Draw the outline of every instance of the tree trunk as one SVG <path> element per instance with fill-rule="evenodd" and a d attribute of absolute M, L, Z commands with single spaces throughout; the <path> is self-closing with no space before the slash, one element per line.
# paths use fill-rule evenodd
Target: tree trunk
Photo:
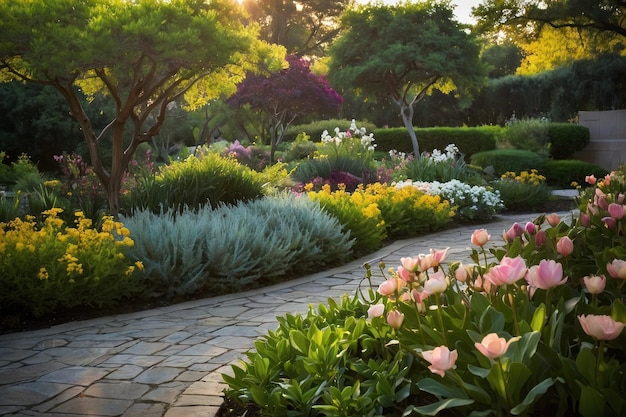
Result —
<path fill-rule="evenodd" d="M 420 151 L 418 142 L 416 134 L 412 123 L 414 112 L 413 105 L 405 103 L 400 103 L 400 112 L 404 125 L 407 130 L 412 142 L 413 149 L 414 155 L 417 159 L 420 155 Z"/>

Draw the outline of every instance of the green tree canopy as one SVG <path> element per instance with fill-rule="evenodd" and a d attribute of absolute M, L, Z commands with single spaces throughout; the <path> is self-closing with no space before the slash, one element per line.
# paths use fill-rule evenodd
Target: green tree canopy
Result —
<path fill-rule="evenodd" d="M 347 12 L 344 16 L 345 31 L 330 49 L 329 79 L 334 86 L 347 90 L 352 89 L 364 97 L 383 97 L 392 100 L 399 108 L 403 122 L 411 137 L 415 154 L 419 156 L 419 146 L 413 127 L 414 104 L 435 89 L 445 93 L 454 92 L 461 94 L 481 81 L 485 75 L 479 59 L 480 47 L 472 36 L 453 19 L 453 10 L 449 2 L 427 1 L 413 4 L 409 3 L 397 6 L 368 5 Z"/>
<path fill-rule="evenodd" d="M 204 84 L 204 88 L 195 92 L 205 95 L 201 100 L 208 100 L 225 88 L 233 90 L 235 84 L 261 55 L 269 52 L 271 48 L 256 41 L 256 33 L 244 27 L 236 3 L 229 0 L 102 0 L 38 0 L 26 1 L 0 0 L 0 20 L 3 26 L 3 35 L 0 41 L 0 79 L 16 79 L 54 86 L 69 104 L 70 112 L 80 125 L 89 150 L 94 170 L 106 190 L 111 212 L 116 214 L 120 206 L 119 194 L 122 177 L 137 147 L 157 135 L 164 121 L 169 103 L 180 99 L 200 80 L 215 80 L 213 85 Z M 96 132 L 77 93 L 79 89 L 89 95 L 99 93 L 105 94 L 115 105 L 115 116 L 102 131 Z M 103 141 L 112 141 L 112 156 L 110 161 L 103 161 L 100 146 Z M 131 142 L 124 142 L 125 132 Z"/>

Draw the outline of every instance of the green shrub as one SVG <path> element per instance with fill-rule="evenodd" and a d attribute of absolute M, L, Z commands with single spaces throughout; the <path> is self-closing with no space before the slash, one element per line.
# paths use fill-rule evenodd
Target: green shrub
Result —
<path fill-rule="evenodd" d="M 212 152 L 202 156 L 191 156 L 183 161 L 177 161 L 160 168 L 156 175 L 147 175 L 139 179 L 127 197 L 126 204 L 130 210 L 147 209 L 157 214 L 164 208 L 172 208 L 180 212 L 185 206 L 194 209 L 208 203 L 215 207 L 220 203 L 233 204 L 239 201 L 253 200 L 262 197 L 264 181 L 262 175 L 230 158 L 224 158 Z"/>
<path fill-rule="evenodd" d="M 557 160 L 569 158 L 573 153 L 584 149 L 590 141 L 590 133 L 588 128 L 583 126 L 567 123 L 551 123 L 548 127 L 548 135 L 550 143 L 550 156 Z"/>
<path fill-rule="evenodd" d="M 419 157 L 408 161 L 401 171 L 405 178 L 415 181 L 431 182 L 434 181 L 446 182 L 455 179 L 465 182 L 471 182 L 476 173 L 475 171 L 467 167 L 463 157 L 455 146 L 451 144 L 446 147 L 443 152 L 436 149 L 430 154 L 424 153 Z"/>
<path fill-rule="evenodd" d="M 498 180 L 491 183 L 492 187 L 499 192 L 504 205 L 507 210 L 533 210 L 540 209 L 551 196 L 551 189 L 545 182 L 545 177 L 541 175 L 535 170 L 531 171 L 523 171 L 518 175 L 513 172 L 506 173 Z"/>
<path fill-rule="evenodd" d="M 304 132 L 311 138 L 313 142 L 319 142 L 323 132 L 326 130 L 332 135 L 337 127 L 344 132 L 348 130 L 352 123 L 352 120 L 342 119 L 330 119 L 328 120 L 321 120 L 306 124 L 290 126 L 284 136 L 284 141 L 294 141 L 296 137 Z M 369 133 L 377 129 L 375 125 L 366 121 L 356 121 L 356 124 L 360 127 L 364 127 Z"/>
<path fill-rule="evenodd" d="M 545 120 L 531 119 L 527 120 L 521 120 L 510 123 L 502 132 L 501 140 L 505 141 L 515 149 L 526 150 L 541 154 L 542 156 L 547 157 L 549 150 L 549 122 Z"/>
<path fill-rule="evenodd" d="M 284 162 L 291 162 L 309 158 L 313 156 L 317 150 L 317 146 L 315 142 L 310 141 L 310 136 L 305 133 L 300 133 L 290 145 L 289 149 L 283 153 L 283 158 L 282 158 Z"/>
<path fill-rule="evenodd" d="M 348 173 L 355 177 L 359 183 L 366 182 L 368 178 L 374 178 L 374 172 L 369 163 L 360 159 L 345 157 L 325 157 L 304 160 L 298 165 L 292 174 L 293 179 L 299 182 L 306 183 L 318 178 L 325 180 L 330 180 L 334 173 Z"/>
<path fill-rule="evenodd" d="M 597 165 L 578 160 L 554 160 L 550 161 L 546 161 L 541 172 L 544 174 L 547 179 L 548 184 L 560 187 L 572 187 L 572 183 L 583 184 L 586 176 L 593 175 L 597 178 L 601 178 L 608 174 L 607 170 Z"/>
<path fill-rule="evenodd" d="M 174 297 L 192 294 L 198 291 L 209 290 L 214 294 L 244 290 L 290 278 L 340 264 L 350 259 L 352 244 L 348 233 L 341 233 L 341 226 L 334 217 L 321 210 L 319 206 L 305 198 L 287 197 L 275 198 L 270 197 L 233 206 L 221 205 L 213 210 L 207 205 L 200 207 L 197 211 L 185 210 L 179 213 L 171 210 L 159 215 L 143 210 L 123 219 L 136 241 L 130 254 L 134 259 L 143 261 L 144 265 L 142 280 L 146 296 L 161 296 Z"/>
<path fill-rule="evenodd" d="M 496 148 L 496 138 L 499 134 L 502 128 L 495 126 L 485 126 L 470 128 L 466 127 L 460 128 L 416 128 L 415 130 L 420 148 L 420 152 L 431 152 L 435 149 L 443 149 L 450 144 L 455 144 L 464 156 L 466 162 L 470 162 L 470 157 L 475 153 L 483 151 L 491 150 Z M 377 129 L 373 132 L 377 143 L 377 150 L 387 152 L 394 150 L 408 154 L 413 152 L 412 144 L 406 128 L 392 128 L 390 129 Z"/>
<path fill-rule="evenodd" d="M 499 177 L 503 174 L 509 171 L 518 172 L 525 171 L 529 171 L 533 169 L 537 169 L 541 171 L 544 163 L 544 158 L 533 152 L 524 150 L 512 149 L 498 149 L 490 151 L 475 153 L 471 158 L 471 164 L 479 166 L 484 169 L 489 167 L 493 167 L 493 174 Z"/>

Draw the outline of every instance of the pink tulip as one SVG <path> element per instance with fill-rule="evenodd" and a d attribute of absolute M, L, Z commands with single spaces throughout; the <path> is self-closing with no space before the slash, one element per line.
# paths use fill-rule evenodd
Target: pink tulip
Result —
<path fill-rule="evenodd" d="M 603 275 L 598 275 L 594 276 L 586 276 L 582 279 L 587 290 L 591 294 L 595 294 L 595 295 L 599 294 L 603 292 L 606 284 L 606 277 Z"/>
<path fill-rule="evenodd" d="M 396 310 L 391 310 L 387 315 L 387 322 L 391 327 L 395 329 L 399 329 L 402 325 L 404 318 L 404 314 Z"/>
<path fill-rule="evenodd" d="M 535 236 L 535 245 L 539 247 L 539 246 L 543 246 L 546 242 L 547 238 L 546 236 L 546 232 L 542 230 L 539 230 Z"/>
<path fill-rule="evenodd" d="M 596 215 L 598 212 L 597 208 L 593 205 L 590 203 L 588 203 L 587 208 L 587 213 L 591 215 Z"/>
<path fill-rule="evenodd" d="M 492 285 L 489 280 L 485 279 L 483 279 L 480 275 L 478 276 L 477 276 L 473 283 L 473 288 L 478 291 L 483 291 L 487 293 L 491 293 L 491 285 Z"/>
<path fill-rule="evenodd" d="M 610 316 L 602 315 L 583 315 L 577 317 L 583 329 L 586 334 L 593 337 L 597 340 L 612 340 L 618 337 L 621 333 L 625 325 L 624 323 L 613 320 Z"/>
<path fill-rule="evenodd" d="M 527 222 L 524 229 L 525 229 L 526 233 L 527 233 L 530 235 L 534 235 L 536 231 L 536 226 L 535 224 L 531 222 Z"/>
<path fill-rule="evenodd" d="M 611 181 L 611 179 L 613 175 L 613 173 L 612 173 L 605 175 L 603 182 L 605 186 L 609 186 Z"/>
<path fill-rule="evenodd" d="M 466 282 L 469 276 L 469 273 L 466 267 L 461 263 L 455 271 L 455 279 L 460 282 Z"/>
<path fill-rule="evenodd" d="M 555 213 L 553 213 L 546 216 L 546 219 L 550 225 L 550 226 L 554 227 L 558 225 L 560 223 L 560 219 L 558 215 Z"/>
<path fill-rule="evenodd" d="M 597 181 L 596 177 L 594 175 L 590 175 L 585 177 L 585 182 L 586 182 L 591 185 L 595 185 Z"/>
<path fill-rule="evenodd" d="M 607 270 L 611 276 L 616 279 L 626 279 L 626 260 L 614 259 L 613 261 L 607 264 Z"/>
<path fill-rule="evenodd" d="M 491 237 L 488 233 L 486 229 L 476 229 L 471 236 L 471 243 L 477 246 L 483 247 L 481 246 L 483 246 L 489 241 Z"/>
<path fill-rule="evenodd" d="M 431 364 L 428 368 L 430 371 L 444 377 L 445 371 L 456 368 L 455 363 L 458 357 L 457 350 L 450 351 L 447 346 L 440 346 L 428 351 L 422 352 L 423 358 Z"/>
<path fill-rule="evenodd" d="M 438 267 L 445 258 L 449 247 L 443 250 L 430 250 L 430 254 L 426 255 L 421 253 L 418 257 L 418 262 L 421 270 L 425 271 L 430 268 Z"/>
<path fill-rule="evenodd" d="M 618 220 L 623 218 L 624 216 L 624 207 L 622 204 L 610 203 L 608 207 L 608 211 L 610 216 L 614 219 Z"/>
<path fill-rule="evenodd" d="M 512 338 L 507 342 L 504 338 L 500 337 L 495 333 L 491 333 L 486 335 L 480 343 L 475 343 L 475 346 L 479 352 L 488 358 L 493 359 L 499 358 L 505 354 L 508 348 L 511 343 L 520 339 L 520 336 Z"/>
<path fill-rule="evenodd" d="M 448 283 L 445 275 L 441 268 L 435 273 L 431 274 L 424 284 L 424 291 L 429 294 L 438 294 L 444 292 L 448 285 Z"/>
<path fill-rule="evenodd" d="M 418 259 L 417 257 L 404 257 L 399 259 L 403 268 L 409 271 L 414 272 L 416 271 L 419 266 Z"/>
<path fill-rule="evenodd" d="M 585 228 L 589 228 L 591 224 L 589 215 L 583 212 L 581 212 L 580 215 L 580 222 Z"/>
<path fill-rule="evenodd" d="M 594 198 L 594 203 L 599 207 L 604 210 L 608 210 L 608 202 L 606 198 L 606 196 L 600 189 L 596 189 L 596 194 Z"/>
<path fill-rule="evenodd" d="M 390 278 L 385 281 L 379 285 L 378 293 L 384 296 L 393 296 L 405 285 L 405 281 L 401 279 L 397 278 Z"/>
<path fill-rule="evenodd" d="M 411 300 L 418 304 L 422 304 L 426 298 L 428 298 L 431 294 L 423 290 L 413 289 L 411 292 Z"/>
<path fill-rule="evenodd" d="M 546 290 L 550 289 L 567 282 L 567 277 L 563 278 L 563 270 L 561 264 L 553 260 L 541 260 L 539 264 L 529 268 L 526 276 L 526 280 L 530 286 Z"/>
<path fill-rule="evenodd" d="M 384 304 L 374 304 L 369 307 L 368 312 L 368 318 L 371 319 L 375 317 L 379 317 L 383 315 L 384 314 L 385 306 Z"/>
<path fill-rule="evenodd" d="M 569 256 L 573 251 L 574 247 L 573 242 L 568 236 L 563 236 L 565 237 L 560 238 L 556 245 L 557 251 L 560 254 L 565 257 Z"/>
<path fill-rule="evenodd" d="M 606 216 L 608 217 L 604 217 L 601 219 L 606 226 L 609 230 L 614 230 L 616 226 L 616 222 L 615 218 Z"/>
<path fill-rule="evenodd" d="M 484 277 L 487 280 L 492 284 L 498 286 L 510 284 L 513 284 L 525 276 L 527 271 L 524 259 L 520 255 L 515 258 L 503 257 L 499 265 L 493 266 Z"/>
<path fill-rule="evenodd" d="M 508 238 L 504 240 L 510 241 L 514 240 L 517 237 L 522 236 L 522 235 L 524 231 L 522 227 L 516 222 L 510 227 L 508 231 L 505 232 Z"/>
<path fill-rule="evenodd" d="M 619 193 L 617 197 L 616 198 L 615 202 L 618 204 L 623 204 L 625 200 L 625 196 L 626 197 L 623 193 Z"/>

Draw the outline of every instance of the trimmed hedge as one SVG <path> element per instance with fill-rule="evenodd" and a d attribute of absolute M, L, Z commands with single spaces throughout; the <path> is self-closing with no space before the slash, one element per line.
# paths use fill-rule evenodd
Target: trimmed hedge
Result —
<path fill-rule="evenodd" d="M 496 137 L 500 134 L 501 128 L 497 126 L 484 126 L 482 127 L 471 127 L 453 128 L 449 127 L 419 128 L 415 129 L 420 147 L 420 152 L 431 152 L 435 149 L 443 150 L 448 144 L 455 144 L 465 158 L 468 163 L 472 155 L 478 152 L 492 150 L 496 148 Z M 376 151 L 388 152 L 391 150 L 408 153 L 412 153 L 413 149 L 411 140 L 405 128 L 374 129 L 374 136 L 377 146 Z"/>
<path fill-rule="evenodd" d="M 541 170 L 544 164 L 544 159 L 539 155 L 531 151 L 514 149 L 500 149 L 476 153 L 471 156 L 471 164 L 478 166 L 484 169 L 489 167 L 493 167 L 495 176 L 499 177 L 506 172 L 516 172 L 529 171 L 533 169 Z"/>
<path fill-rule="evenodd" d="M 323 131 L 326 130 L 332 135 L 334 134 L 335 128 L 339 127 L 342 132 L 347 131 L 351 125 L 351 120 L 343 119 L 330 119 L 328 120 L 321 120 L 306 124 L 296 125 L 290 126 L 285 133 L 283 138 L 283 142 L 289 142 L 294 141 L 298 134 L 305 133 L 309 136 L 312 142 L 320 142 Z M 356 125 L 359 129 L 365 127 L 368 134 L 376 129 L 376 127 L 373 123 L 357 120 Z"/>
<path fill-rule="evenodd" d="M 567 123 L 551 123 L 548 127 L 548 135 L 550 143 L 550 156 L 554 159 L 560 160 L 568 158 L 572 156 L 574 152 L 581 151 L 586 147 L 590 140 L 590 133 L 588 128 L 583 126 Z"/>
<path fill-rule="evenodd" d="M 584 184 L 586 176 L 593 175 L 597 178 L 601 178 L 608 174 L 608 171 L 600 166 L 582 161 L 578 160 L 553 160 L 545 162 L 541 171 L 549 185 L 564 187 L 571 187 L 572 181 L 581 185 Z"/>

